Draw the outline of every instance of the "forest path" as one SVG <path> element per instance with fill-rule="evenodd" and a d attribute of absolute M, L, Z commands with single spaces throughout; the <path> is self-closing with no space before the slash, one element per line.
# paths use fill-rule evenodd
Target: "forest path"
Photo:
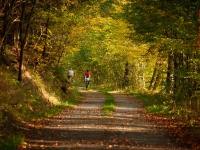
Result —
<path fill-rule="evenodd" d="M 115 149 L 115 150 L 120 149 L 128 150 L 129 149 L 138 149 L 136 150 L 144 149 L 153 150 L 157 149 L 161 150 L 178 149 L 187 149 L 177 145 L 174 141 L 167 136 L 163 130 L 155 127 L 145 120 L 143 116 L 143 106 L 138 100 L 133 97 L 128 95 L 118 94 L 113 94 L 116 100 L 116 111 L 112 113 L 110 117 L 105 117 L 103 112 L 101 109 L 104 103 L 105 99 L 104 95 L 96 91 L 87 91 L 80 88 L 80 92 L 84 94 L 84 98 L 81 103 L 74 108 L 68 109 L 57 115 L 51 118 L 46 119 L 42 124 L 37 123 L 26 133 L 27 139 L 23 149 L 27 149 L 36 150 L 40 149 L 55 150 L 92 150 Z"/>

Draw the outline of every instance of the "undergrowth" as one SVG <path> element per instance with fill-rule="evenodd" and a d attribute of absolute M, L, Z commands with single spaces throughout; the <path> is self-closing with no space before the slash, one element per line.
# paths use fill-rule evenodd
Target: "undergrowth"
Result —
<path fill-rule="evenodd" d="M 38 73 L 31 73 L 30 71 L 25 73 L 24 77 L 23 82 L 17 82 L 17 71 L 7 68 L 2 67 L 0 73 L 0 149 L 5 150 L 12 150 L 16 149 L 17 145 L 23 142 L 24 138 L 22 134 L 23 128 L 21 125 L 22 122 L 27 122 L 32 120 L 46 117 L 50 117 L 60 112 L 65 108 L 72 107 L 78 103 L 82 97 L 77 90 L 72 88 L 70 85 L 65 85 L 68 83 L 62 81 L 58 78 L 52 74 L 45 78 Z M 26 73 L 30 73 L 27 76 Z"/>
<path fill-rule="evenodd" d="M 9 135 L 4 139 L 0 139 L 0 143 L 2 143 L 0 148 L 2 149 L 0 150 L 15 150 L 19 147 L 17 146 L 20 145 L 23 141 L 24 143 L 24 137 L 20 135 L 16 135 L 12 134 L 14 135 Z"/>
<path fill-rule="evenodd" d="M 166 99 L 168 98 L 159 94 L 155 94 L 141 93 L 130 93 L 142 101 L 145 107 L 145 110 L 150 113 L 161 114 L 170 115 L 172 110 L 172 107 L 168 104 L 170 103 L 168 99 Z"/>
<path fill-rule="evenodd" d="M 190 128 L 192 132 L 194 132 L 199 135 L 200 135 L 200 129 L 199 127 L 200 123 L 200 119 L 194 115 L 190 112 L 189 114 L 186 114 L 186 112 L 182 113 L 181 112 L 184 108 L 181 106 L 184 104 L 179 103 L 179 104 L 175 109 L 171 100 L 166 96 L 162 95 L 158 93 L 157 94 L 147 93 L 130 93 L 142 101 L 144 105 L 146 112 L 149 113 L 156 115 L 158 115 L 168 117 L 172 119 L 178 124 L 183 124 L 189 128 Z"/>

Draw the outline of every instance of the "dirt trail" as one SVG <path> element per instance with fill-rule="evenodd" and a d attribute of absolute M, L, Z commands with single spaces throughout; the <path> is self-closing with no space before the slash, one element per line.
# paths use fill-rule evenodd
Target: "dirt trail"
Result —
<path fill-rule="evenodd" d="M 187 149 L 177 145 L 174 141 L 167 136 L 161 129 L 156 128 L 146 121 L 142 116 L 143 108 L 139 101 L 134 98 L 130 96 L 118 94 L 113 94 L 116 100 L 117 108 L 116 112 L 112 113 L 110 117 L 104 117 L 101 107 L 103 106 L 105 99 L 104 95 L 96 91 L 90 92 L 79 89 L 84 95 L 84 100 L 76 107 L 72 109 L 67 110 L 52 118 L 45 120 L 43 124 L 37 124 L 33 127 L 27 133 L 27 140 L 24 149 L 29 149 L 34 150 L 38 149 L 57 150 L 89 150 L 118 149 L 122 149 L 126 150 L 131 149 L 144 149 L 153 150 L 157 149 L 161 150 L 178 149 Z"/>

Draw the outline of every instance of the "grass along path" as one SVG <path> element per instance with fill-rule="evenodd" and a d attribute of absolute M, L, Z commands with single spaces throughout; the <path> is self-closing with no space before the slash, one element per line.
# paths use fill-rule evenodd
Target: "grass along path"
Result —
<path fill-rule="evenodd" d="M 53 117 L 40 121 L 34 122 L 34 126 L 30 126 L 28 131 L 26 133 L 27 140 L 23 145 L 21 149 L 29 149 L 33 150 L 38 149 L 59 150 L 70 149 L 70 150 L 75 149 L 83 150 L 88 149 L 94 150 L 115 149 L 115 150 L 122 149 L 168 149 L 168 150 L 173 149 L 173 150 L 180 149 L 189 149 L 183 145 L 181 145 L 167 135 L 162 128 L 158 128 L 154 125 L 149 122 L 143 117 L 144 111 L 143 106 L 138 100 L 133 97 L 128 95 L 118 94 L 113 94 L 116 101 L 116 110 L 109 117 L 105 117 L 102 108 L 106 99 L 105 95 L 96 91 L 87 91 L 83 89 L 79 89 L 84 96 L 84 98 L 81 103 L 74 108 L 68 109 L 57 115 Z"/>

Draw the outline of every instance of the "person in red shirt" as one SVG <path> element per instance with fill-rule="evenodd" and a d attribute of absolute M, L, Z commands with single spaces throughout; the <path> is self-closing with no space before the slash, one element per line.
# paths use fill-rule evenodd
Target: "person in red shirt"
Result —
<path fill-rule="evenodd" d="M 88 82 L 88 86 L 90 82 L 90 74 L 89 70 L 86 70 L 85 75 L 85 82 L 87 79 Z"/>
<path fill-rule="evenodd" d="M 85 77 L 90 78 L 90 74 L 89 70 L 86 70 L 85 75 Z"/>

